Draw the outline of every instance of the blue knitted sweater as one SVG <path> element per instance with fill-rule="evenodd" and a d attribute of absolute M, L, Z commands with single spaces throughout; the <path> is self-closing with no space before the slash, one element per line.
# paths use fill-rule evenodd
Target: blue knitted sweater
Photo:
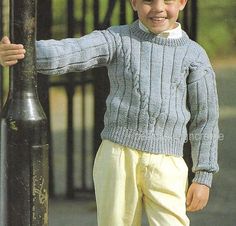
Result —
<path fill-rule="evenodd" d="M 106 101 L 107 108 L 104 119 L 105 127 L 101 134 L 102 138 L 139 150 L 147 152 L 179 156 L 183 156 L 183 146 L 185 141 L 189 139 L 191 143 L 193 166 L 192 170 L 196 173 L 193 181 L 211 186 L 213 172 L 218 171 L 217 156 L 218 132 L 218 102 L 215 78 L 214 72 L 204 49 L 190 39 L 184 31 L 182 37 L 177 39 L 170 39 L 157 36 L 151 33 L 146 33 L 139 28 L 138 20 L 130 25 L 115 26 L 102 31 L 95 31 L 83 37 L 73 39 L 38 41 L 36 46 L 37 52 L 37 68 L 39 72 L 46 74 L 62 74 L 74 71 L 84 71 L 96 67 L 107 66 L 110 83 L 110 93 Z M 186 128 L 188 122 L 190 126 L 189 135 Z"/>

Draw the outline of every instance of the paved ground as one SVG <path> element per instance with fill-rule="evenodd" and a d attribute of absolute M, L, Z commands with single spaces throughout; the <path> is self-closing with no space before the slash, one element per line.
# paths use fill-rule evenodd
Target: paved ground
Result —
<path fill-rule="evenodd" d="M 193 226 L 236 226 L 236 194 L 235 190 L 236 184 L 236 149 L 235 151 L 236 143 L 236 103 L 235 99 L 236 95 L 236 67 L 231 67 L 227 68 L 220 68 L 217 70 L 218 90 L 219 95 L 221 112 L 220 123 L 220 129 L 225 138 L 219 143 L 219 154 L 220 172 L 215 177 L 208 206 L 204 211 L 189 215 Z M 96 226 L 96 206 L 93 198 L 91 199 L 83 200 L 79 199 L 70 201 L 62 198 L 52 199 L 50 203 L 50 226 Z M 59 164 L 56 179 L 57 193 L 63 193 L 64 187 L 63 176 L 64 174 L 62 165 L 63 154 L 58 156 L 61 147 L 59 143 L 57 149 L 57 163 Z M 142 226 L 147 226 L 148 224 L 145 218 L 144 218 Z M 58 140 L 62 143 L 62 138 Z M 61 133 L 61 138 L 64 136 Z"/>

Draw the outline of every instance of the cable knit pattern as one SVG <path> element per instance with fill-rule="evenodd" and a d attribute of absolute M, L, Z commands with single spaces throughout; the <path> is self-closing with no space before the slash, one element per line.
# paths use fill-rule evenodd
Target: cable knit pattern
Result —
<path fill-rule="evenodd" d="M 106 101 L 107 108 L 104 119 L 105 127 L 101 134 L 102 138 L 139 150 L 147 152 L 179 156 L 183 156 L 183 144 L 189 138 L 192 148 L 193 170 L 196 174 L 194 181 L 211 186 L 212 174 L 218 170 L 217 158 L 218 128 L 218 103 L 215 79 L 215 75 L 204 49 L 190 39 L 184 31 L 181 38 L 173 39 L 163 38 L 151 33 L 146 33 L 139 28 L 138 21 L 130 25 L 115 26 L 103 31 L 95 31 L 90 34 L 78 39 L 65 39 L 60 41 L 52 40 L 37 42 L 37 67 L 39 72 L 46 74 L 61 74 L 73 71 L 82 71 L 100 66 L 107 66 L 110 83 L 110 93 Z M 190 122 L 189 136 L 187 135 L 186 124 Z"/>

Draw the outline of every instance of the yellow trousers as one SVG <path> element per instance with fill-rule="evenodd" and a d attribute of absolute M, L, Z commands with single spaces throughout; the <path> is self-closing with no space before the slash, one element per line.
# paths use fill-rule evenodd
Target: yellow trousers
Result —
<path fill-rule="evenodd" d="M 144 206 L 150 226 L 185 226 L 189 225 L 189 220 L 186 214 L 186 201 L 187 179 L 188 169 L 182 157 L 177 157 L 160 154 L 152 154 L 135 150 L 112 142 L 104 139 L 96 155 L 93 172 L 97 207 L 97 214 L 98 226 L 141 226 L 142 208 Z"/>

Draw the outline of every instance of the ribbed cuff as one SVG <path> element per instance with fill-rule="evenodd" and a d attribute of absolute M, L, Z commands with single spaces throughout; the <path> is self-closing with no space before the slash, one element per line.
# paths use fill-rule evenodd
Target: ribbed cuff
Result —
<path fill-rule="evenodd" d="M 211 187 L 212 183 L 213 175 L 214 174 L 209 172 L 203 171 L 197 171 L 195 174 L 195 176 L 193 180 L 193 182 L 200 183 L 198 184 L 203 184 L 209 187 Z"/>

